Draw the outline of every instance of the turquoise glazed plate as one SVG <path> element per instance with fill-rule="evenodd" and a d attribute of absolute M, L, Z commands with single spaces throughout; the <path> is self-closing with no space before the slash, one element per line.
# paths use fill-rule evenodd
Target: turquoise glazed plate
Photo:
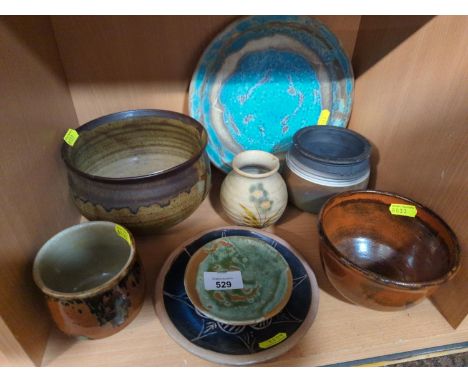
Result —
<path fill-rule="evenodd" d="M 183 244 L 172 253 L 164 264 L 157 279 L 155 291 L 155 307 L 156 313 L 163 327 L 174 340 L 185 349 L 202 358 L 213 362 L 230 365 L 245 365 L 263 362 L 278 357 L 292 348 L 304 336 L 316 317 L 319 300 L 319 291 L 314 274 L 307 264 L 294 249 L 279 237 L 260 230 L 233 226 L 221 228 L 200 234 Z M 203 246 L 218 239 L 228 239 L 232 237 L 241 237 L 259 239 L 280 253 L 289 266 L 292 278 L 291 295 L 283 309 L 272 317 L 260 323 L 245 325 L 232 325 L 219 322 L 207 316 L 195 307 L 187 295 L 184 283 L 184 274 L 191 257 Z"/>
<path fill-rule="evenodd" d="M 242 236 L 232 236 L 219 238 L 206 244 L 193 254 L 186 268 L 184 282 L 185 288 L 188 296 L 194 306 L 205 315 L 219 322 L 234 325 L 244 325 L 260 323 L 272 317 L 281 311 L 289 300 L 291 294 L 292 278 L 288 263 L 275 248 L 261 239 Z M 224 275 L 236 275 L 243 285 L 231 285 L 230 279 L 228 287 Z M 214 285 L 207 285 L 212 288 L 207 290 L 205 275 L 218 279 L 219 289 Z M 231 276 L 232 281 L 236 281 L 235 276 Z"/>
<path fill-rule="evenodd" d="M 209 137 L 207 152 L 213 164 L 226 172 L 231 171 L 231 161 L 237 153 L 246 150 L 262 150 L 282 155 L 288 150 L 295 132 L 301 128 L 319 123 L 346 128 L 351 111 L 354 79 L 350 61 L 334 34 L 321 22 L 306 16 L 254 16 L 240 19 L 229 26 L 211 42 L 203 54 L 193 75 L 189 95 L 189 107 L 191 116 L 200 122 L 207 129 Z"/>

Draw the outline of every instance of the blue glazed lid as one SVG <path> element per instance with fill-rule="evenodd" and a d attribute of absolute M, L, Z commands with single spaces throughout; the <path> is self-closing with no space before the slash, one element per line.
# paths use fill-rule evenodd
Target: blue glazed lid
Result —
<path fill-rule="evenodd" d="M 293 138 L 293 144 L 288 155 L 291 159 L 299 162 L 305 168 L 335 177 L 349 178 L 350 177 L 359 177 L 369 172 L 371 149 L 371 145 L 367 139 L 361 135 L 351 130 L 330 126 L 309 126 L 303 128 L 296 132 Z"/>

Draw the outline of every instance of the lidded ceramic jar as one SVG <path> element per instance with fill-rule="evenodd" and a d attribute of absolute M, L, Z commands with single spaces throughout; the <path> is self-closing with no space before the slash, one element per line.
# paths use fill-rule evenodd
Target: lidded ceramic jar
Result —
<path fill-rule="evenodd" d="M 291 202 L 299 209 L 317 214 L 325 202 L 332 196 L 342 192 L 354 190 L 362 190 L 367 188 L 370 172 L 370 162 L 371 146 L 367 139 L 361 135 L 348 129 L 329 126 L 310 126 L 297 131 L 293 138 L 293 144 L 287 154 L 286 159 L 286 168 L 284 174 Z"/>
<path fill-rule="evenodd" d="M 245 225 L 255 227 L 266 227 L 276 222 L 282 215 L 286 207 L 288 199 L 286 184 L 278 172 L 280 165 L 278 158 L 267 152 L 256 150 L 248 150 L 237 155 L 232 162 L 233 171 L 228 174 L 222 184 L 220 196 L 222 206 L 229 218 L 239 225 Z"/>

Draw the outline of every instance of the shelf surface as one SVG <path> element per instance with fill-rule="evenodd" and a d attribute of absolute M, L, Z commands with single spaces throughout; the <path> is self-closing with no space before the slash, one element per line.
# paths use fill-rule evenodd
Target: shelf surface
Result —
<path fill-rule="evenodd" d="M 374 311 L 348 303 L 336 292 L 326 278 L 321 266 L 318 248 L 317 217 L 289 206 L 276 226 L 265 229 L 286 240 L 306 259 L 316 275 L 320 290 L 320 302 L 317 318 L 308 332 L 294 348 L 280 357 L 262 365 L 283 366 L 314 366 L 334 364 L 459 343 L 468 341 L 468 320 L 465 320 L 455 331 L 429 300 L 403 311 L 393 312 Z M 137 249 L 144 263 L 148 284 L 147 299 L 141 312 L 127 328 L 109 338 L 91 341 L 70 339 L 54 328 L 50 338 L 43 361 L 43 366 L 208 366 L 215 365 L 190 353 L 178 345 L 163 329 L 154 311 L 152 299 L 156 277 L 163 263 L 173 249 L 191 237 L 206 230 L 232 224 L 225 217 L 219 203 L 219 189 L 222 175 L 216 171 L 213 175 L 213 185 L 210 196 L 190 218 L 160 235 L 137 239 Z"/>

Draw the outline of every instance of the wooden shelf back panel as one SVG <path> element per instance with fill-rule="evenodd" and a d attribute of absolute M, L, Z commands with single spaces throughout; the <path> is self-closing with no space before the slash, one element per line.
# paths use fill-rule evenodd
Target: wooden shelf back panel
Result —
<path fill-rule="evenodd" d="M 0 351 L 14 363 L 40 363 L 47 342 L 50 325 L 50 320 L 41 296 L 32 281 L 32 262 L 37 250 L 51 235 L 79 220 L 79 213 L 70 205 L 65 170 L 60 158 L 60 148 L 63 135 L 67 128 L 76 125 L 77 121 L 58 53 L 49 17 L 1 17 L 0 22 L 0 70 L 1 76 L 0 99 L 0 123 L 2 135 L 0 142 L 0 203 L 2 207 L 2 217 L 0 221 L 1 242 L 0 253 L 0 315 L 2 322 L 0 326 Z"/>
<path fill-rule="evenodd" d="M 164 16 L 130 17 L 111 16 L 107 17 L 56 16 L 52 19 L 62 60 L 69 84 L 78 119 L 80 124 L 109 113 L 136 108 L 150 108 L 165 109 L 188 113 L 187 94 L 191 77 L 201 55 L 212 39 L 237 17 L 233 16 Z M 340 39 L 349 56 L 351 58 L 359 26 L 360 16 L 319 16 Z"/>
<path fill-rule="evenodd" d="M 420 17 L 363 16 L 353 59 L 356 79 L 354 107 L 349 127 L 367 137 L 375 145 L 373 173 L 376 189 L 393 191 L 412 198 L 426 205 L 442 216 L 457 234 L 465 263 L 457 277 L 438 292 L 433 300 L 452 325 L 456 327 L 468 313 L 468 231 L 466 221 L 468 206 L 468 86 L 468 17 L 457 17 L 439 16 L 434 18 Z M 402 33 L 407 34 L 397 46 L 394 38 Z"/>

